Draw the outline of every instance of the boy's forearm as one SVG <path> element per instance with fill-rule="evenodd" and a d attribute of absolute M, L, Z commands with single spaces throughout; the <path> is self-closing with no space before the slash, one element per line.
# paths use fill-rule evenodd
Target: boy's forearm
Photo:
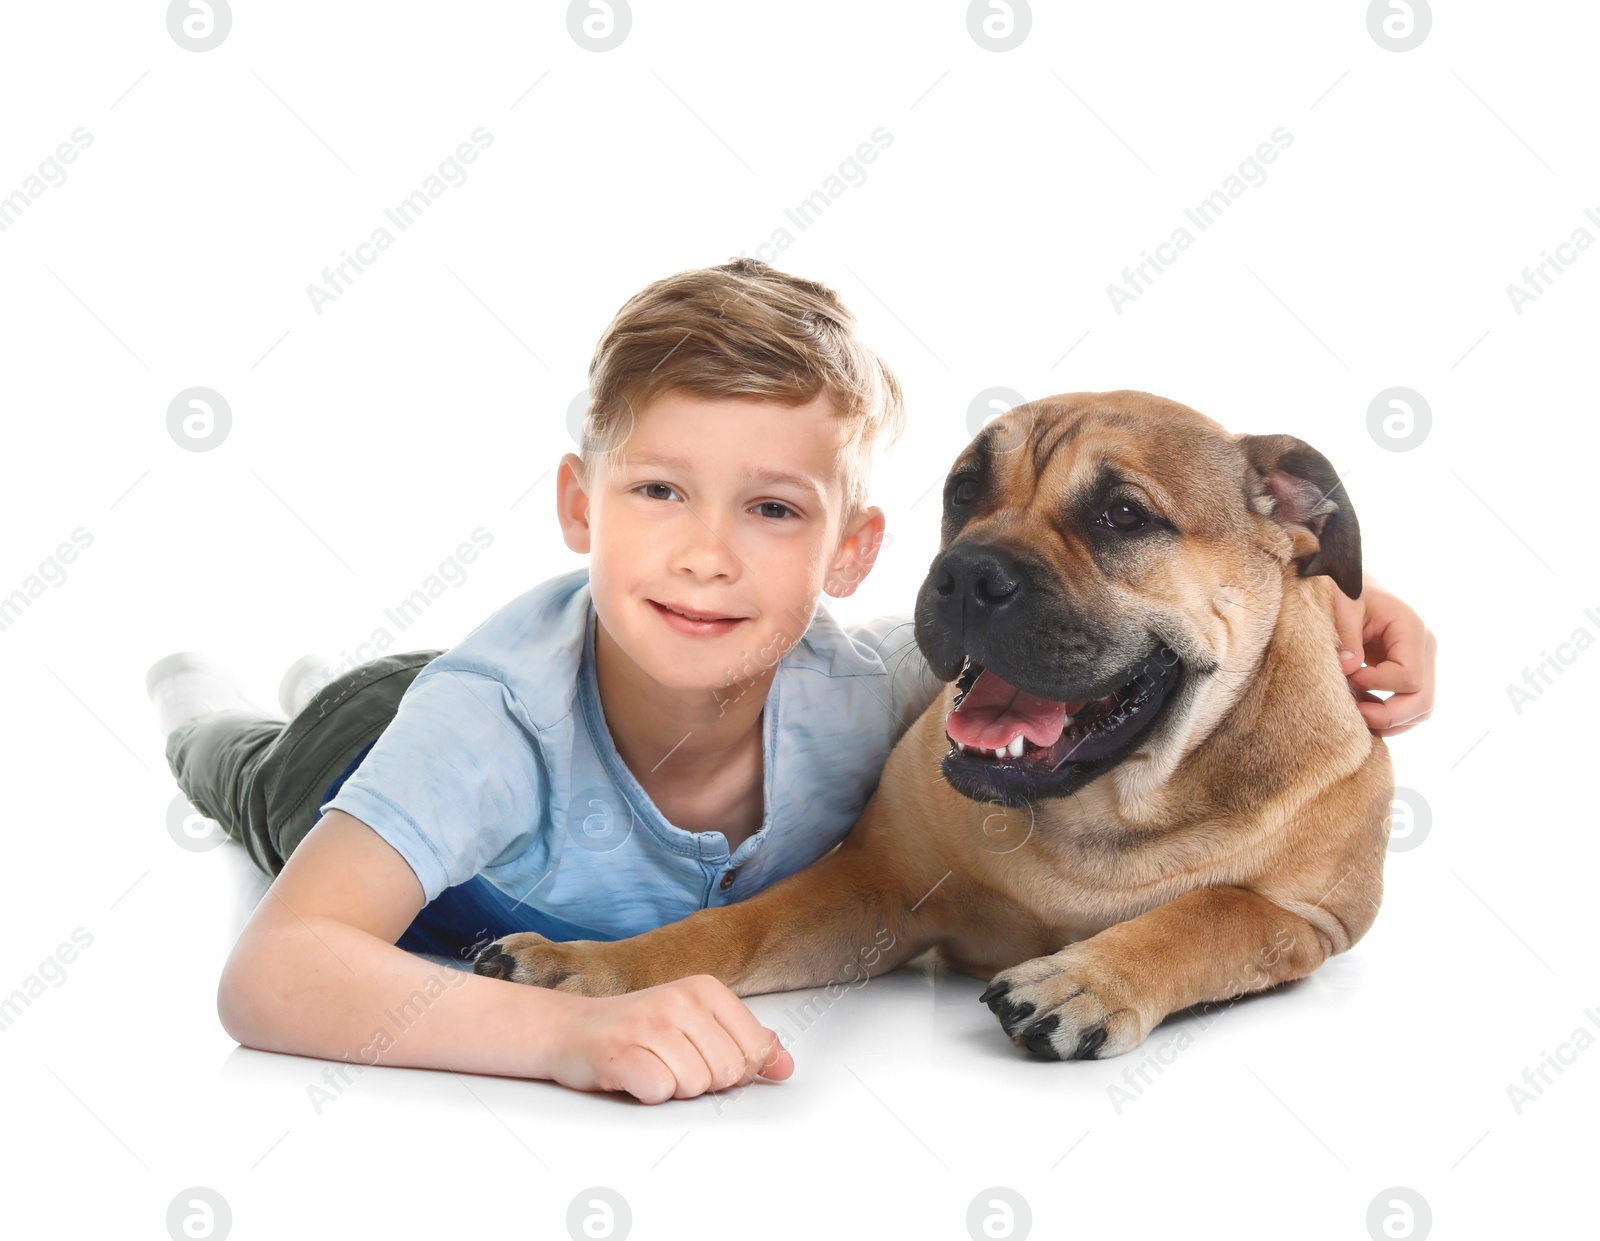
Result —
<path fill-rule="evenodd" d="M 248 1047 L 359 1063 L 433 1068 L 551 1080 L 559 1041 L 580 1007 L 596 1002 L 583 997 L 507 983 L 439 965 L 410 954 L 360 929 L 322 917 L 247 931 L 224 970 L 218 993 L 218 1013 L 230 1035 Z"/>

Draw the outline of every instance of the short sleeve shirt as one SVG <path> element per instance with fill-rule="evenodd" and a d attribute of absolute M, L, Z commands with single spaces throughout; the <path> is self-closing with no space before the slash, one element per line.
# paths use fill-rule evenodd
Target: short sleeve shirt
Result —
<path fill-rule="evenodd" d="M 595 614 L 585 568 L 550 580 L 514 599 L 416 675 L 390 724 L 322 810 L 339 809 L 366 823 L 408 861 L 429 899 L 480 875 L 512 900 L 606 940 L 638 934 L 704 908 L 748 897 L 821 858 L 847 834 L 873 791 L 891 748 L 942 688 L 922 658 L 906 614 L 843 627 L 821 606 L 803 637 L 777 661 L 763 709 L 763 817 L 759 830 L 731 852 L 722 831 L 686 831 L 666 821 L 617 753 L 601 709 L 594 660 Z"/>

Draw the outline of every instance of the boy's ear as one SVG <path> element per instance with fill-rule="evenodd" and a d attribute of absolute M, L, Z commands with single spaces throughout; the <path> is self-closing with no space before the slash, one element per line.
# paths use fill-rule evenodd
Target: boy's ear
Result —
<path fill-rule="evenodd" d="M 886 523 L 881 509 L 869 506 L 847 523 L 837 556 L 830 568 L 824 588 L 826 594 L 841 599 L 852 594 L 869 573 L 884 543 Z"/>
<path fill-rule="evenodd" d="M 1319 452 L 1296 437 L 1281 435 L 1242 435 L 1236 440 L 1245 454 L 1253 487 L 1250 494 L 1259 509 L 1289 529 L 1295 543 L 1296 559 L 1301 576 L 1328 575 L 1351 600 L 1360 597 L 1362 586 L 1360 534 L 1356 514 L 1345 489 L 1331 463 Z"/>
<path fill-rule="evenodd" d="M 589 501 L 581 460 L 576 454 L 568 453 L 563 456 L 559 465 L 556 489 L 557 513 L 566 546 L 575 552 L 586 554 L 590 551 Z"/>

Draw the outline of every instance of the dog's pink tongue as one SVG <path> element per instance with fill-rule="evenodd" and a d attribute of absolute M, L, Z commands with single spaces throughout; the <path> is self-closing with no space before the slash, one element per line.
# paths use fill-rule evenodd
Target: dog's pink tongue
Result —
<path fill-rule="evenodd" d="M 1068 703 L 1043 699 L 1014 687 L 986 668 L 946 720 L 947 735 L 957 743 L 977 748 L 994 749 L 1006 746 L 1019 732 L 1035 745 L 1046 747 L 1053 745 L 1063 733 Z"/>

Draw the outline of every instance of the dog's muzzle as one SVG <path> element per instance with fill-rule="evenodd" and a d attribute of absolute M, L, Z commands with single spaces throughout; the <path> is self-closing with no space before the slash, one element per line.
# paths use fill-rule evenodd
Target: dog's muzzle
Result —
<path fill-rule="evenodd" d="M 1002 547 L 958 544 L 936 559 L 918 597 L 917 639 L 935 675 L 957 682 L 958 694 L 945 722 L 949 748 L 941 767 L 952 788 L 975 800 L 1011 803 L 1066 795 L 1117 764 L 1149 730 L 1180 685 L 1183 669 L 1175 652 L 1142 630 L 1110 635 L 1078 620 L 1060 592 L 1033 580 L 1029 567 Z"/>

